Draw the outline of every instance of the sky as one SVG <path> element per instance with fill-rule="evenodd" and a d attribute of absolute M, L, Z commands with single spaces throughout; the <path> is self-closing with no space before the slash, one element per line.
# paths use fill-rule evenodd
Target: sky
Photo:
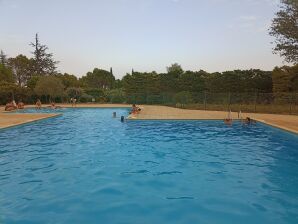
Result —
<path fill-rule="evenodd" d="M 271 70 L 276 66 L 283 66 L 283 59 L 272 53 L 274 39 L 267 33 L 272 19 L 279 8 L 279 0 L 49 0 L 0 0 L 0 48 L 10 57 L 22 54 L 31 57 L 32 48 L 29 43 L 34 40 L 35 33 L 38 33 L 42 44 L 46 44 L 56 60 L 60 61 L 57 68 L 62 73 L 66 72 L 80 77 L 96 67 L 109 70 L 111 66 L 117 79 L 133 70 L 142 72 L 149 71 L 165 72 L 167 66 L 173 63 L 179 63 L 184 70 L 198 70 L 202 69 L 208 72 L 220 72 L 228 70 L 253 68 L 267 70 Z"/>

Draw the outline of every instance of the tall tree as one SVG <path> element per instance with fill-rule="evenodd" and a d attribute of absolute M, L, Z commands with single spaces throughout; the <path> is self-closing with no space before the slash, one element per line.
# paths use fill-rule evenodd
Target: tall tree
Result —
<path fill-rule="evenodd" d="M 49 48 L 45 45 L 42 45 L 39 40 L 38 34 L 36 34 L 35 38 L 35 42 L 31 42 L 30 44 L 34 49 L 34 51 L 32 52 L 34 56 L 34 63 L 33 67 L 35 75 L 42 75 L 40 76 L 48 75 L 52 75 L 56 73 L 57 66 L 56 68 L 56 66 L 58 62 L 53 59 L 53 54 L 51 53 L 47 53 L 48 49 Z"/>
<path fill-rule="evenodd" d="M 281 0 L 281 10 L 276 13 L 276 17 L 273 19 L 270 31 L 270 35 L 274 36 L 276 39 L 276 45 L 274 49 L 274 53 L 279 53 L 288 62 L 298 63 L 298 0 Z"/>
<path fill-rule="evenodd" d="M 182 75 L 183 71 L 184 72 L 181 66 L 182 65 L 177 64 L 179 63 L 175 63 L 171 65 L 172 66 L 167 67 L 167 72 L 174 75 L 178 78 L 179 75 Z"/>
<path fill-rule="evenodd" d="M 29 59 L 25 56 L 21 54 L 14 58 L 10 58 L 8 61 L 9 67 L 10 67 L 19 86 L 24 86 L 28 83 L 27 82 L 31 77 L 31 72 L 32 72 L 31 68 L 32 60 Z"/>
<path fill-rule="evenodd" d="M 62 74 L 58 73 L 60 74 L 55 75 L 56 77 L 62 81 L 62 83 L 66 89 L 70 87 L 79 87 L 80 85 L 80 84 L 76 76 L 66 73 Z"/>
<path fill-rule="evenodd" d="M 115 78 L 114 75 L 109 72 L 102 69 L 95 68 L 93 71 L 94 72 L 89 72 L 79 80 L 83 83 L 84 83 L 85 86 L 89 88 L 93 88 L 106 89 L 104 90 L 110 89 L 112 88 L 115 82 Z"/>
<path fill-rule="evenodd" d="M 2 50 L 0 52 L 0 64 L 3 64 L 1 65 L 6 66 L 7 62 L 7 54 L 6 56 Z"/>

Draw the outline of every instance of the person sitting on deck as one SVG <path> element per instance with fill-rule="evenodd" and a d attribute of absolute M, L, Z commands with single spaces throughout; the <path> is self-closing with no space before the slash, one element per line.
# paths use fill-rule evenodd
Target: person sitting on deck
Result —
<path fill-rule="evenodd" d="M 140 112 L 141 110 L 141 108 L 137 107 L 134 103 L 132 106 L 131 114 L 136 114 Z"/>
<path fill-rule="evenodd" d="M 36 105 L 36 109 L 41 109 L 42 104 L 41 103 L 40 99 L 37 99 Z"/>
<path fill-rule="evenodd" d="M 12 101 L 11 102 L 6 104 L 5 109 L 5 111 L 12 111 L 17 109 L 17 106 L 14 100 Z"/>
<path fill-rule="evenodd" d="M 24 103 L 20 100 L 17 105 L 17 108 L 20 109 L 24 109 Z"/>

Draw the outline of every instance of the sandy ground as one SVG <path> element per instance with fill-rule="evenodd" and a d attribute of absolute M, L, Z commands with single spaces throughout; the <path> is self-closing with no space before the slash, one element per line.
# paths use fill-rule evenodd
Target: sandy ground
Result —
<path fill-rule="evenodd" d="M 199 120 L 197 119 L 207 120 L 218 119 L 222 120 L 228 116 L 228 113 L 223 111 L 213 111 L 195 110 L 191 110 L 175 108 L 164 106 L 159 106 L 143 105 L 139 107 L 143 108 L 142 109 L 141 113 L 135 116 L 130 117 L 130 119 L 142 120 L 145 119 L 165 119 L 169 120 L 174 119 L 192 119 Z M 244 118 L 248 116 L 258 121 L 280 128 L 293 132 L 298 134 L 298 116 L 292 115 L 261 114 L 255 113 L 243 113 L 242 116 Z M 3 128 L 17 125 L 59 115 L 60 114 L 24 114 L 4 113 L 4 107 L 0 107 L 0 128 Z M 131 105 L 123 104 L 79 104 L 75 107 L 80 108 L 108 108 L 131 107 Z M 232 112 L 232 119 L 238 119 L 238 113 Z M 71 104 L 56 104 L 62 107 L 71 107 Z M 34 105 L 29 105 L 25 107 L 34 107 Z M 43 105 L 45 107 L 49 105 Z"/>

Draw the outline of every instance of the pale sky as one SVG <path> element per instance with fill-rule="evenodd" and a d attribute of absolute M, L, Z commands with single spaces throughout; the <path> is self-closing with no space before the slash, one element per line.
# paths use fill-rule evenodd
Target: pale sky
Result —
<path fill-rule="evenodd" d="M 30 57 L 32 49 L 28 44 L 34 40 L 34 35 L 38 32 L 42 43 L 47 45 L 56 60 L 60 61 L 58 68 L 60 72 L 67 72 L 80 77 L 96 67 L 108 70 L 113 67 L 114 74 L 118 79 L 133 69 L 137 71 L 150 71 L 165 72 L 168 65 L 176 62 L 182 65 L 184 70 L 204 70 L 211 72 L 228 70 L 257 68 L 271 71 L 276 66 L 283 65 L 283 60 L 277 55 L 272 54 L 273 45 L 271 43 L 274 39 L 268 35 L 268 29 L 274 14 L 278 9 L 279 0 L 0 0 L 0 47 L 10 58 L 22 53 Z"/>

